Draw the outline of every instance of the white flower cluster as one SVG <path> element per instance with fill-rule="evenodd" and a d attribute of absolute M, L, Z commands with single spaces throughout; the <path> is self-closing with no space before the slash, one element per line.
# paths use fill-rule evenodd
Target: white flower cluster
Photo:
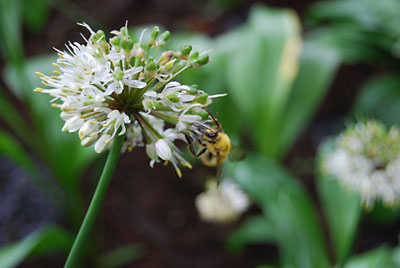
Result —
<path fill-rule="evenodd" d="M 53 98 L 51 105 L 61 110 L 61 117 L 65 122 L 63 131 L 71 133 L 78 132 L 83 147 L 95 144 L 94 149 L 99 153 L 109 148 L 113 142 L 115 135 L 126 135 L 123 150 L 131 150 L 137 146 L 145 146 L 152 165 L 160 160 L 172 162 L 179 176 L 182 176 L 178 164 L 190 167 L 189 163 L 183 159 L 180 152 L 174 144 L 177 139 L 185 140 L 185 135 L 191 136 L 193 131 L 192 123 L 206 123 L 210 116 L 205 108 L 210 104 L 213 97 L 218 97 L 223 95 L 209 96 L 195 86 L 182 85 L 173 80 L 187 69 L 200 67 L 209 61 L 208 55 L 191 52 L 191 46 L 184 46 L 178 51 L 159 52 L 171 35 L 168 31 L 161 34 L 157 26 L 146 39 L 143 32 L 137 42 L 126 26 L 111 32 L 115 36 L 107 41 L 105 33 L 100 30 L 95 32 L 86 24 L 80 24 L 89 30 L 90 36 L 83 45 L 76 42 L 66 45 L 67 51 L 57 50 L 59 58 L 53 65 L 57 68 L 54 72 L 55 76 L 48 76 L 37 72 L 47 89 L 37 88 L 33 91 L 50 94 Z"/>
<path fill-rule="evenodd" d="M 230 223 L 236 221 L 244 211 L 246 211 L 250 204 L 250 202 L 246 194 L 230 179 L 226 179 L 219 185 L 214 181 L 209 181 L 206 186 L 208 189 L 196 198 L 196 205 L 200 216 L 204 221 L 223 224 L 226 223 Z"/>
<path fill-rule="evenodd" d="M 384 125 L 376 121 L 369 121 L 367 122 L 359 123 L 349 128 L 342 134 L 337 137 L 335 141 L 335 147 L 333 151 L 325 156 L 322 163 L 324 171 L 334 175 L 344 186 L 361 194 L 361 202 L 368 208 L 372 207 L 375 201 L 380 200 L 386 205 L 392 206 L 397 204 L 400 199 L 400 137 L 399 130 L 393 126 L 388 132 Z"/>

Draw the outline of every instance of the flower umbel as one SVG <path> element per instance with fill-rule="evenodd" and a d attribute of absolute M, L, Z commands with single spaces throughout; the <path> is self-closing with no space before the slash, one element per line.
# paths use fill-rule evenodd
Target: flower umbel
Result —
<path fill-rule="evenodd" d="M 250 202 L 246 194 L 235 183 L 228 179 L 226 179 L 220 184 L 218 186 L 216 181 L 208 181 L 206 185 L 207 190 L 196 197 L 196 204 L 200 217 L 205 221 L 224 224 L 236 221 L 249 206 Z"/>
<path fill-rule="evenodd" d="M 360 123 L 348 128 L 345 132 L 338 136 L 335 141 L 335 149 L 324 157 L 322 164 L 325 171 L 335 176 L 340 182 L 344 186 L 361 194 L 361 202 L 368 208 L 372 207 L 376 200 L 380 200 L 386 205 L 392 206 L 397 204 L 400 199 L 400 133 L 398 128 L 394 126 L 387 130 L 383 124 L 376 121 L 369 121 Z"/>
<path fill-rule="evenodd" d="M 94 145 L 94 149 L 98 153 L 110 148 L 118 129 L 121 128 L 119 135 L 127 133 L 122 149 L 131 151 L 135 146 L 146 146 L 146 151 L 151 160 L 150 165 L 162 161 L 171 162 L 180 176 L 179 164 L 190 167 L 189 163 L 184 159 L 174 143 L 177 139 L 185 141 L 185 135 L 191 136 L 193 131 L 192 123 L 206 124 L 209 119 L 209 115 L 205 108 L 211 103 L 213 98 L 221 95 L 210 96 L 195 86 L 182 85 L 173 80 L 187 69 L 200 67 L 209 61 L 209 55 L 191 51 L 192 46 L 182 46 L 179 51 L 161 51 L 170 36 L 168 30 L 161 34 L 159 28 L 155 26 L 148 38 L 144 38 L 144 31 L 137 42 L 126 26 L 111 32 L 114 36 L 107 41 L 105 33 L 101 30 L 94 32 L 87 24 L 83 23 L 90 33 L 90 37 L 82 44 L 69 42 L 66 46 L 67 51 L 57 50 L 59 58 L 53 65 L 57 68 L 54 72 L 55 76 L 48 76 L 38 73 L 46 89 L 36 87 L 35 92 L 47 93 L 53 97 L 52 106 L 61 109 L 61 117 L 65 122 L 62 131 L 71 133 L 78 132 L 82 146 Z"/>

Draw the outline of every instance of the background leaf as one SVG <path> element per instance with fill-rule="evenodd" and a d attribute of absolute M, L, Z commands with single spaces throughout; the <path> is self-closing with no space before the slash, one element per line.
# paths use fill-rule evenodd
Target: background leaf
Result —
<path fill-rule="evenodd" d="M 60 251 L 63 252 L 67 252 L 72 245 L 73 239 L 71 235 L 62 229 L 56 226 L 48 226 L 32 233 L 22 240 L 18 242 L 4 246 L 0 248 L 0 268 L 10 268 L 15 267 L 23 261 L 28 255 L 32 254 L 37 256 L 46 254 L 50 252 Z"/>
<path fill-rule="evenodd" d="M 347 268 L 362 268 L 366 267 L 371 268 L 383 268 L 381 267 L 389 268 L 393 268 L 400 267 L 392 260 L 392 250 L 385 246 L 381 246 L 369 252 L 356 256 L 352 257 L 349 261 L 344 267 Z"/>
<path fill-rule="evenodd" d="M 318 192 L 322 205 L 325 216 L 326 216 L 331 238 L 333 240 L 337 264 L 344 263 L 346 259 L 350 254 L 361 213 L 360 196 L 358 194 L 345 189 L 339 184 L 337 179 L 333 178 L 326 174 L 321 170 L 321 164 L 323 157 L 327 154 L 331 153 L 334 148 L 334 140 L 328 140 L 320 146 L 317 167 L 317 186 Z"/>
<path fill-rule="evenodd" d="M 275 235 L 273 231 L 274 229 L 270 222 L 263 215 L 259 215 L 246 218 L 242 225 L 230 234 L 227 240 L 227 244 L 229 249 L 233 251 L 239 251 L 243 249 L 247 244 L 256 243 L 271 243 L 276 241 L 274 239 Z"/>
<path fill-rule="evenodd" d="M 361 90 L 356 102 L 354 105 L 352 113 L 378 119 L 389 125 L 394 125 L 392 124 L 400 125 L 400 80 L 398 76 L 394 74 L 392 75 L 383 75 L 372 79 L 365 84 Z"/>
<path fill-rule="evenodd" d="M 292 83 L 297 71 L 297 57 L 301 47 L 300 30 L 298 19 L 294 13 L 288 10 L 277 10 L 255 5 L 251 11 L 249 17 L 249 22 L 240 29 L 242 40 L 237 45 L 234 53 L 229 54 L 227 66 L 227 79 L 230 92 L 241 113 L 245 115 L 252 127 L 255 140 L 261 151 L 274 158 L 279 155 L 276 141 L 280 135 L 280 129 L 281 119 L 290 94 Z"/>
<path fill-rule="evenodd" d="M 316 212 L 306 191 L 298 184 L 294 178 L 287 173 L 275 163 L 263 157 L 252 155 L 248 155 L 245 161 L 229 165 L 228 173 L 230 177 L 234 178 L 262 209 L 265 216 L 269 222 L 280 249 L 281 261 L 281 266 L 304 267 L 330 267 L 329 262 L 322 233 L 316 216 Z"/>
<path fill-rule="evenodd" d="M 290 97 L 286 112 L 281 119 L 282 125 L 282 135 L 279 140 L 279 151 L 283 153 L 288 151 L 298 134 L 307 124 L 315 112 L 321 102 L 333 80 L 340 62 L 340 56 L 331 48 L 315 40 L 310 39 L 305 42 L 303 51 L 301 55 L 299 72 L 294 83 L 292 93 Z"/>

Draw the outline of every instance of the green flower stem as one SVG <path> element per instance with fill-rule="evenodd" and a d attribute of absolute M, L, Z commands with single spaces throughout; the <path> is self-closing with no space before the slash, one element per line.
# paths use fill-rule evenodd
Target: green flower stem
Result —
<path fill-rule="evenodd" d="M 113 173 L 115 169 L 121 150 L 124 139 L 124 135 L 119 136 L 119 130 L 115 137 L 101 176 L 89 207 L 78 234 L 75 240 L 66 262 L 64 268 L 77 268 L 77 262 L 89 235 L 92 228 L 108 187 Z"/>

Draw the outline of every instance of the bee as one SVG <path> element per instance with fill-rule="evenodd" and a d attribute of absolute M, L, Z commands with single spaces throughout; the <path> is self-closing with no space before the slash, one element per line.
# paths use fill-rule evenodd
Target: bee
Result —
<path fill-rule="evenodd" d="M 196 157 L 200 157 L 201 161 L 207 166 L 213 167 L 222 165 L 228 157 L 232 161 L 238 161 L 244 159 L 245 155 L 244 151 L 237 147 L 231 144 L 229 136 L 224 132 L 221 125 L 217 119 L 210 113 L 210 115 L 215 125 L 211 127 L 198 123 L 194 123 L 195 127 L 201 132 L 201 138 L 196 138 L 197 142 L 202 148 L 197 154 L 196 152 L 193 141 L 189 136 L 186 136 L 189 146 L 189 151 Z"/>

